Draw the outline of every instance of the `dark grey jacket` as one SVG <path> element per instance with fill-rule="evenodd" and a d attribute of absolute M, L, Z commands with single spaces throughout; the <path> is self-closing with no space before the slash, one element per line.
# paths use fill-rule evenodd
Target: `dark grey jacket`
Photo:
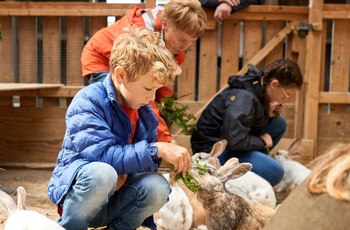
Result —
<path fill-rule="evenodd" d="M 232 151 L 246 151 L 262 149 L 266 144 L 264 140 L 260 138 L 263 130 L 268 124 L 270 119 L 268 112 L 268 107 L 263 106 L 263 89 L 261 83 L 261 73 L 252 65 L 244 76 L 231 76 L 228 81 L 229 87 L 216 96 L 204 110 L 197 123 L 197 129 L 192 133 L 191 140 L 191 145 L 193 152 L 210 152 L 213 144 L 222 139 L 226 139 L 228 144 L 226 149 Z"/>

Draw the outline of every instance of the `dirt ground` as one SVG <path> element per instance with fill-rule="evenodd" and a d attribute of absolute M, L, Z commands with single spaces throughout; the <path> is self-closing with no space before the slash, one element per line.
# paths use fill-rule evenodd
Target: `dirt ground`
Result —
<path fill-rule="evenodd" d="M 46 193 L 47 187 L 48 182 L 51 176 L 52 169 L 42 169 L 38 170 L 28 169 L 6 169 L 6 171 L 0 171 L 0 181 L 3 185 L 10 186 L 16 188 L 19 186 L 23 186 L 26 190 L 27 193 L 26 202 L 27 209 L 36 211 L 56 221 L 59 217 L 56 207 L 48 198 Z M 0 230 L 4 229 L 4 227 L 7 217 L 7 215 L 1 207 L 0 210 Z M 139 227 L 138 230 L 147 230 L 148 228 Z M 13 198 L 17 204 L 17 195 L 13 196 Z"/>
<path fill-rule="evenodd" d="M 27 209 L 36 211 L 47 216 L 49 218 L 55 220 L 59 218 L 56 207 L 48 198 L 46 194 L 47 185 L 51 174 L 52 170 L 42 170 L 20 169 L 6 169 L 6 171 L 0 171 L 0 181 L 3 185 L 10 186 L 16 188 L 19 186 L 23 186 L 25 188 L 27 193 L 26 202 Z M 0 207 L 0 229 L 4 229 L 4 225 L 7 218 L 7 214 Z M 17 195 L 13 196 L 13 198 L 17 204 Z"/>

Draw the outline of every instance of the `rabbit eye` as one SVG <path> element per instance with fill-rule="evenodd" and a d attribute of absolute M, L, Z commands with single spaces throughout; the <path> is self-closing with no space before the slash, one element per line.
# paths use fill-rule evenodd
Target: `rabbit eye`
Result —
<path fill-rule="evenodd" d="M 214 169 L 210 168 L 206 168 L 204 171 L 209 174 L 212 175 L 214 175 Z"/>

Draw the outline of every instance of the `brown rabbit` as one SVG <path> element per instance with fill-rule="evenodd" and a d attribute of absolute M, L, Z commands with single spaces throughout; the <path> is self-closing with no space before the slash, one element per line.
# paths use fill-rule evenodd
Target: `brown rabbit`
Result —
<path fill-rule="evenodd" d="M 200 183 L 202 187 L 198 190 L 197 197 L 202 204 L 206 213 L 206 223 L 209 230 L 228 230 L 232 229 L 239 230 L 245 230 L 262 229 L 267 222 L 274 214 L 275 210 L 266 206 L 243 198 L 234 194 L 229 194 L 224 185 L 227 180 L 238 178 L 251 169 L 252 165 L 248 163 L 239 163 L 237 158 L 232 158 L 219 169 L 215 171 L 210 169 L 202 175 L 202 173 L 195 167 L 191 168 L 191 173 Z"/>

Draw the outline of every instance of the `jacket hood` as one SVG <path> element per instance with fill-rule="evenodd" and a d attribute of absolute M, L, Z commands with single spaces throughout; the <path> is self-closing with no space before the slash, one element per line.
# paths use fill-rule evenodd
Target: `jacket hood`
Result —
<path fill-rule="evenodd" d="M 243 89 L 247 90 L 251 92 L 255 95 L 261 100 L 262 100 L 263 96 L 263 90 L 262 86 L 261 77 L 262 73 L 253 65 L 249 65 L 249 68 L 247 72 L 243 75 L 233 75 L 229 77 L 228 81 L 229 87 L 234 88 Z"/>

